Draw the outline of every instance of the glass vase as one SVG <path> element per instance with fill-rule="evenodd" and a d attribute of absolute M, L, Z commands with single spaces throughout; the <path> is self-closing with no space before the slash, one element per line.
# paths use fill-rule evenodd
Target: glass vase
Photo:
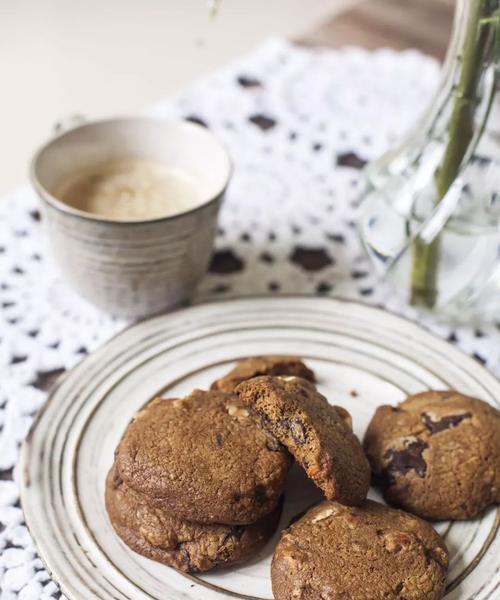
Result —
<path fill-rule="evenodd" d="M 500 321 L 500 100 L 498 95 L 500 43 L 500 0 L 458 0 L 454 30 L 444 67 L 442 82 L 429 110 L 411 135 L 401 145 L 367 167 L 359 225 L 362 241 L 377 271 L 387 278 L 411 305 L 440 312 L 458 321 Z"/>

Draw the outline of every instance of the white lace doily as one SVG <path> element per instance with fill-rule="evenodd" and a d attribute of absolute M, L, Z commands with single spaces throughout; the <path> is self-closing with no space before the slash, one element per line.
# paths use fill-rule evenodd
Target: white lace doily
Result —
<path fill-rule="evenodd" d="M 249 56 L 193 86 L 175 102 L 163 102 L 149 112 L 158 115 L 188 117 L 202 121 L 226 143 L 235 163 L 235 172 L 220 219 L 216 253 L 210 271 L 199 288 L 197 301 L 222 296 L 262 293 L 287 293 L 334 294 L 382 305 L 416 319 L 412 310 L 400 306 L 384 285 L 376 281 L 361 250 L 355 228 L 356 208 L 361 165 L 382 153 L 413 124 L 430 99 L 440 77 L 437 62 L 416 52 L 368 51 L 354 48 L 337 51 L 316 51 L 295 47 L 282 40 L 271 40 Z M 110 318 L 76 297 L 61 279 L 44 247 L 38 201 L 30 186 L 24 185 L 0 200 L 0 538 L 0 576 L 1 600 L 33 600 L 62 597 L 42 565 L 23 520 L 18 493 L 16 463 L 20 444 L 46 395 L 40 388 L 47 378 L 68 369 L 128 323 Z M 500 334 L 494 327 L 480 331 L 464 328 L 453 330 L 426 317 L 423 325 L 455 343 L 500 374 Z"/>

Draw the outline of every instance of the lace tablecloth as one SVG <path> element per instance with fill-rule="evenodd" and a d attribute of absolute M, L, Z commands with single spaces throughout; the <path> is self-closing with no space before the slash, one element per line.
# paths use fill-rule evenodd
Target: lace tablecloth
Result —
<path fill-rule="evenodd" d="M 389 50 L 370 52 L 356 48 L 333 51 L 316 51 L 296 47 L 282 40 L 270 40 L 247 57 L 199 82 L 175 101 L 161 102 L 150 113 L 194 119 L 212 129 L 227 145 L 234 160 L 235 171 L 221 215 L 215 254 L 209 272 L 200 286 L 196 300 L 260 293 L 288 293 L 333 294 L 378 304 L 412 318 L 418 318 L 410 309 L 400 306 L 388 289 L 374 278 L 359 245 L 355 224 L 361 166 L 379 155 L 405 133 L 425 107 L 437 85 L 440 69 L 435 61 L 413 51 L 399 53 Z M 19 502 L 16 465 L 20 444 L 46 395 L 46 384 L 127 325 L 125 321 L 109 318 L 75 296 L 62 280 L 45 249 L 37 199 L 31 187 L 25 184 L 0 200 L 0 576 L 1 600 L 30 600 L 62 597 L 42 565 L 25 525 Z M 455 343 L 500 375 L 500 335 L 497 329 L 453 329 L 426 316 L 423 325 Z"/>

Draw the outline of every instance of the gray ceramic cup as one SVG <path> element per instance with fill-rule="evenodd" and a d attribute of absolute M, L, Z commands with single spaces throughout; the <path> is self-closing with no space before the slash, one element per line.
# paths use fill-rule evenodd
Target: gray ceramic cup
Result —
<path fill-rule="evenodd" d="M 188 300 L 207 268 L 213 249 L 218 212 L 231 174 L 231 163 L 226 150 L 206 128 L 189 122 L 164 120 L 158 118 L 139 117 L 113 119 L 86 123 L 54 137 L 34 155 L 31 167 L 31 180 L 42 201 L 44 220 L 55 257 L 66 279 L 81 296 L 110 314 L 128 318 L 140 318 L 172 308 Z M 166 217 L 137 221 L 115 221 L 73 208 L 56 198 L 54 191 L 62 180 L 80 170 L 90 168 L 108 161 L 133 158 L 156 160 L 180 169 L 196 178 L 204 191 L 202 200 L 192 209 Z"/>

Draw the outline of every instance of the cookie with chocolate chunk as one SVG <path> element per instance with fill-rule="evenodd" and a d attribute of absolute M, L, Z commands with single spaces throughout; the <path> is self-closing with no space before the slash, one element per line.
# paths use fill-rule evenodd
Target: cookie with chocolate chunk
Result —
<path fill-rule="evenodd" d="M 235 390 L 241 402 L 260 419 L 261 424 L 282 444 L 287 448 L 305 470 L 308 475 L 324 493 L 327 498 L 351 505 L 360 504 L 366 497 L 370 482 L 370 468 L 359 441 L 353 433 L 345 409 L 339 411 L 320 394 L 312 383 L 300 378 L 291 376 L 277 377 L 264 376 L 251 379 L 240 384 Z"/>
<path fill-rule="evenodd" d="M 263 547 L 273 534 L 277 525 L 281 510 L 281 505 L 254 524 L 237 526 L 210 524 L 200 524 L 182 520 L 172 514 L 149 505 L 146 497 L 134 491 L 123 482 L 113 466 L 106 480 L 106 506 L 110 521 L 120 538 L 133 550 L 144 556 L 186 572 L 202 572 L 235 564 L 251 558 Z"/>
<path fill-rule="evenodd" d="M 239 361 L 235 367 L 225 376 L 217 380 L 212 384 L 211 389 L 215 389 L 227 392 L 233 392 L 237 385 L 242 382 L 257 376 L 271 375 L 275 376 L 280 375 L 291 375 L 298 376 L 310 381 L 315 382 L 315 377 L 313 371 L 306 366 L 298 357 L 290 356 L 259 356 L 252 357 Z"/>
<path fill-rule="evenodd" d="M 489 505 L 500 502 L 500 412 L 492 406 L 480 400 L 452 391 L 430 391 L 412 396 L 397 406 L 382 406 L 378 408 L 367 430 L 364 441 L 364 447 L 377 480 L 382 487 L 388 502 L 430 520 L 455 519 L 468 519 L 476 516 Z"/>
<path fill-rule="evenodd" d="M 119 475 L 130 488 L 147 496 L 149 504 L 168 511 L 183 519 L 203 523 L 223 523 L 233 525 L 252 523 L 272 511 L 276 506 L 283 492 L 286 475 L 291 463 L 289 455 L 280 444 L 260 427 L 258 422 L 241 404 L 236 396 L 218 391 L 194 390 L 187 398 L 170 400 L 159 398 L 152 401 L 138 413 L 128 427 L 117 449 L 116 464 Z"/>
<path fill-rule="evenodd" d="M 361 507 L 347 507 L 335 502 L 324 502 L 307 512 L 305 516 L 284 531 L 275 551 L 271 570 L 273 594 L 276 600 L 315 600 L 320 598 L 326 600 L 348 599 L 353 600 L 381 599 L 394 600 L 405 598 L 416 600 L 439 600 L 443 596 L 445 588 L 445 577 L 449 561 L 447 548 L 440 537 L 428 523 L 403 511 L 392 509 L 375 502 L 367 500 Z"/>

